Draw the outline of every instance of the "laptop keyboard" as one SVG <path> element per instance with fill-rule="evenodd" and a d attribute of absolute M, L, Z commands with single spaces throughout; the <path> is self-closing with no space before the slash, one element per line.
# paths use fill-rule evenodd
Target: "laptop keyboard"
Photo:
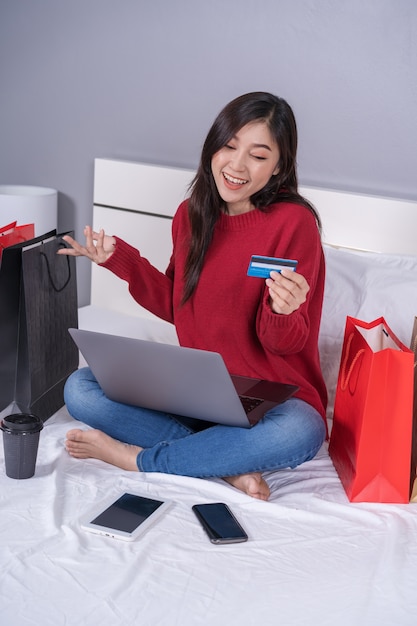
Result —
<path fill-rule="evenodd" d="M 250 413 L 253 409 L 260 405 L 263 401 L 263 399 L 249 397 L 247 396 L 239 396 L 241 402 L 246 414 Z"/>

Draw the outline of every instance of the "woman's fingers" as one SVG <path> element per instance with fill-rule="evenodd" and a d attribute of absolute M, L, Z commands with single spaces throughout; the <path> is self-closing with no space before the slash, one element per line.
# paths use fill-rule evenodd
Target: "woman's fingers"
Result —
<path fill-rule="evenodd" d="M 280 272 L 271 272 L 271 277 L 266 280 L 266 284 L 269 290 L 271 301 L 271 306 L 274 312 L 282 314 L 289 314 L 296 310 L 305 302 L 307 294 L 309 290 L 309 286 L 304 276 L 290 270 L 285 269 Z"/>
<path fill-rule="evenodd" d="M 113 237 L 106 236 L 102 228 L 98 233 L 92 230 L 91 226 L 86 226 L 84 230 L 84 235 L 86 239 L 84 246 L 68 235 L 63 236 L 64 241 L 71 247 L 58 249 L 58 254 L 73 256 L 84 256 L 88 258 L 92 261 L 98 264 L 105 262 L 114 250 L 115 241 Z"/>

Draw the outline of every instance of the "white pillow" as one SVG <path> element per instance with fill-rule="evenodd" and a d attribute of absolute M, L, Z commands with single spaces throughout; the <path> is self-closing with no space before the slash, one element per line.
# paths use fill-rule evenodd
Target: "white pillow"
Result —
<path fill-rule="evenodd" d="M 324 245 L 326 261 L 326 278 L 322 320 L 319 339 L 319 345 L 322 368 L 329 395 L 327 415 L 330 420 L 333 415 L 334 400 L 346 319 L 348 315 L 369 323 L 382 316 L 398 339 L 408 347 L 410 344 L 414 318 L 417 314 L 417 257 L 357 251 Z"/>

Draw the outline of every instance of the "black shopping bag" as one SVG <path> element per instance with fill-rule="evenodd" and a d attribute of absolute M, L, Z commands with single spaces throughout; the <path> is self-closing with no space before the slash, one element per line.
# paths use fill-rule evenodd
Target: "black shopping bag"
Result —
<path fill-rule="evenodd" d="M 15 395 L 19 330 L 19 316 L 21 285 L 22 249 L 26 242 L 22 242 L 11 246 L 4 249 L 0 266 L 0 411 L 6 408 L 13 402 Z M 33 244 L 39 243 L 44 240 L 56 236 L 56 231 L 54 230 L 29 241 Z"/>
<path fill-rule="evenodd" d="M 66 245 L 61 236 L 54 233 L 49 233 L 41 237 L 4 250 L 0 274 L 4 274 L 9 290 L 12 295 L 7 312 L 9 330 L 13 336 L 13 342 L 9 342 L 9 354 L 4 374 L 10 385 L 11 375 L 9 369 L 15 364 L 13 392 L 10 399 L 10 391 L 7 395 L 8 404 L 13 400 L 21 412 L 32 412 L 45 420 L 58 410 L 64 404 L 63 389 L 66 379 L 78 366 L 79 354 L 68 332 L 68 327 L 78 327 L 78 315 L 75 258 L 57 255 L 58 248 Z M 19 290 L 16 296 L 16 284 L 10 285 L 10 273 L 16 278 L 17 268 L 20 269 L 18 284 Z M 13 345 L 15 349 L 15 356 L 13 359 Z"/>

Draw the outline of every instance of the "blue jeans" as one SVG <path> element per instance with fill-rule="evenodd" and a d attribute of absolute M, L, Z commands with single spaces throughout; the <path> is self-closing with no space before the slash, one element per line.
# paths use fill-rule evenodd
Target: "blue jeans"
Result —
<path fill-rule="evenodd" d="M 109 400 L 104 394 L 90 369 L 84 368 L 73 373 L 67 381 L 64 392 L 67 409 L 74 418 L 104 432 L 115 439 L 145 448 L 137 457 L 138 470 L 146 472 L 158 472 L 202 478 L 231 476 L 247 473 L 267 471 L 296 466 L 314 457 L 320 448 L 326 436 L 324 421 L 316 410 L 300 399 L 293 398 L 267 412 L 262 420 L 250 429 L 211 424 L 198 420 L 119 403 Z"/>

